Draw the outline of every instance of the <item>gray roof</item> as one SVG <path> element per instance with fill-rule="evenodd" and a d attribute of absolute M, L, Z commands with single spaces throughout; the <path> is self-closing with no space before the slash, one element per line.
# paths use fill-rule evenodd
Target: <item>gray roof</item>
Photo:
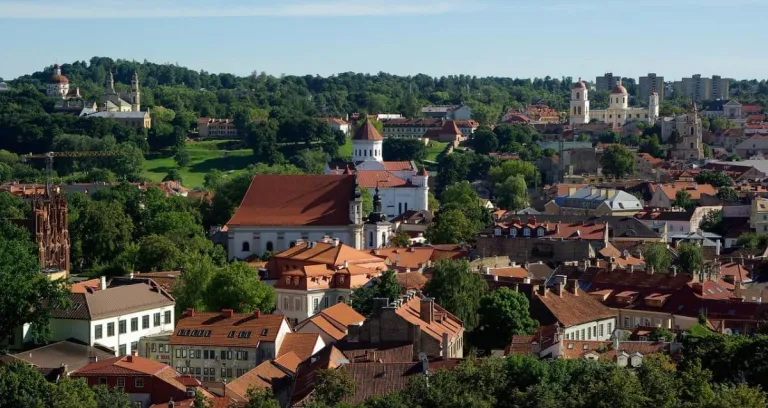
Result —
<path fill-rule="evenodd" d="M 546 222 L 555 223 L 560 222 L 573 224 L 583 222 L 588 223 L 608 223 L 609 229 L 609 236 L 612 238 L 620 237 L 631 238 L 659 238 L 660 235 L 641 221 L 633 217 L 611 216 L 604 216 L 600 217 L 592 216 L 572 215 L 550 214 L 535 215 L 536 222 Z M 504 218 L 517 218 L 517 215 L 510 215 Z"/>
<path fill-rule="evenodd" d="M 87 117 L 117 118 L 120 119 L 143 119 L 148 112 L 116 112 L 100 111 L 102 112 L 97 112 L 89 114 L 86 113 Z"/>
<path fill-rule="evenodd" d="M 176 303 L 171 295 L 154 284 L 144 280 L 138 281 L 134 284 L 109 288 L 92 292 L 70 294 L 71 307 L 66 309 L 52 310 L 51 318 L 83 320 L 97 320 L 129 313 L 137 312 L 167 306 L 172 306 Z"/>
<path fill-rule="evenodd" d="M 90 357 L 95 357 L 99 360 L 114 358 L 114 351 L 110 352 L 102 348 L 89 346 L 76 342 L 65 340 L 15 354 L 12 356 L 40 368 L 58 368 L 63 364 L 67 365 L 67 371 L 72 372 L 90 363 Z"/>
<path fill-rule="evenodd" d="M 606 195 L 602 195 L 601 191 L 608 190 L 591 187 L 586 187 L 576 191 L 573 195 L 567 194 L 556 197 L 554 201 L 560 207 L 566 206 L 566 200 L 578 200 L 582 202 L 588 202 L 593 204 L 588 208 L 596 208 L 603 203 L 607 203 L 612 210 L 635 210 L 639 211 L 643 209 L 643 205 L 638 198 L 633 195 L 620 190 L 615 190 L 615 195 L 610 199 Z"/>

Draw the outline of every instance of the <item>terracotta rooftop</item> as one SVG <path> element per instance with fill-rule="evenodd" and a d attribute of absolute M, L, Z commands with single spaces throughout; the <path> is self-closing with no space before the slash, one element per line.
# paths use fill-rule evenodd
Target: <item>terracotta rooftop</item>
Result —
<path fill-rule="evenodd" d="M 395 309 L 395 313 L 402 318 L 412 324 L 417 325 L 421 328 L 422 332 L 442 342 L 442 335 L 447 333 L 450 337 L 460 335 L 464 332 L 463 323 L 459 319 L 437 304 L 434 304 L 434 313 L 435 319 L 430 323 L 422 319 L 420 313 L 420 305 L 422 297 L 418 296 L 414 296 L 409 301 L 404 303 Z"/>
<path fill-rule="evenodd" d="M 231 226 L 331 226 L 348 225 L 352 222 L 349 216 L 349 205 L 355 194 L 355 177 L 350 175 L 255 175 L 239 207 L 226 225 Z"/>
<path fill-rule="evenodd" d="M 381 259 L 366 252 L 358 250 L 345 244 L 340 244 L 337 246 L 331 243 L 319 242 L 308 243 L 302 242 L 293 247 L 274 255 L 272 259 L 277 260 L 287 260 L 300 261 L 317 264 L 324 264 L 337 267 L 342 266 L 347 262 L 349 264 L 372 264 L 383 265 Z"/>
<path fill-rule="evenodd" d="M 371 124 L 369 120 L 366 120 L 355 133 L 353 140 L 380 141 L 384 140 L 382 136 L 376 128 Z"/>
<path fill-rule="evenodd" d="M 317 345 L 323 343 L 318 333 L 287 333 L 284 338 L 278 354 L 278 358 L 289 353 L 293 353 L 298 357 L 300 361 L 304 361 L 308 359 L 312 356 Z"/>
<path fill-rule="evenodd" d="M 390 264 L 399 270 L 404 271 L 408 268 L 414 271 L 426 266 L 431 259 L 435 251 L 432 247 L 411 247 L 407 248 L 399 247 L 389 247 L 376 249 L 371 251 L 373 255 L 382 259 L 389 260 Z"/>
<path fill-rule="evenodd" d="M 615 317 L 617 313 L 613 311 L 586 293 L 580 290 L 578 295 L 574 295 L 570 290 L 562 289 L 562 296 L 558 296 L 556 292 L 547 289 L 546 296 L 542 296 L 538 291 L 534 294 L 534 302 L 540 302 L 554 317 L 559 322 L 565 327 L 569 327 L 611 317 Z"/>
<path fill-rule="evenodd" d="M 261 389 L 267 388 L 273 390 L 283 387 L 290 386 L 291 380 L 289 373 L 285 371 L 272 361 L 264 361 L 264 362 L 237 378 L 226 384 L 226 394 L 238 402 L 246 402 L 248 390 L 252 388 Z"/>
<path fill-rule="evenodd" d="M 420 290 L 424 287 L 428 280 L 422 273 L 418 272 L 402 272 L 395 275 L 398 282 L 403 288 L 405 290 Z"/>
<path fill-rule="evenodd" d="M 148 375 L 157 376 L 163 371 L 169 370 L 175 379 L 181 375 L 172 368 L 165 364 L 141 357 L 131 355 L 127 356 L 116 357 L 91 363 L 76 371 L 73 375 L 86 377 L 93 376 L 119 375 L 124 376 L 139 376 Z M 177 387 L 184 389 L 182 384 L 178 381 L 174 381 Z"/>
<path fill-rule="evenodd" d="M 412 162 L 408 161 L 385 161 L 381 163 L 387 171 L 400 171 L 415 170 Z"/>
<path fill-rule="evenodd" d="M 653 193 L 660 187 L 669 200 L 674 200 L 677 192 L 683 190 L 688 192 L 693 200 L 699 200 L 702 194 L 713 195 L 713 196 L 717 194 L 717 189 L 711 185 L 692 182 L 680 181 L 662 184 L 659 185 L 651 184 L 651 189 Z"/>
<path fill-rule="evenodd" d="M 188 310 L 176 324 L 174 333 L 170 338 L 170 345 L 181 345 L 234 347 L 235 346 L 255 347 L 261 342 L 274 342 L 281 327 L 288 328 L 284 316 L 256 312 L 252 313 L 234 313 L 230 310 L 225 310 L 220 313 L 202 312 L 196 312 Z"/>
<path fill-rule="evenodd" d="M 412 184 L 387 170 L 357 170 L 358 186 L 366 188 L 374 188 L 378 187 L 383 188 L 406 187 L 412 186 Z"/>

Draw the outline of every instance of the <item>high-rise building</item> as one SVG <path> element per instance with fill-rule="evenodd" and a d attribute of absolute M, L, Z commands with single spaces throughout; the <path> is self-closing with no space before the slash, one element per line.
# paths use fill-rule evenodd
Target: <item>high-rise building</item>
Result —
<path fill-rule="evenodd" d="M 639 78 L 639 82 L 637 94 L 638 99 L 643 100 L 648 100 L 654 90 L 657 93 L 659 102 L 663 102 L 665 95 L 664 76 L 658 76 L 654 73 L 650 73 Z"/>
<path fill-rule="evenodd" d="M 674 85 L 674 93 L 675 97 L 682 97 L 692 99 L 696 101 L 714 100 L 728 98 L 730 92 L 729 90 L 730 80 L 716 75 L 711 78 L 702 77 L 699 73 L 689 78 L 683 78 L 682 81 L 676 81 Z"/>
<path fill-rule="evenodd" d="M 622 77 L 620 76 L 615 76 L 611 73 L 607 73 L 602 76 L 596 77 L 595 85 L 597 91 L 610 91 L 614 87 L 617 82 L 621 81 Z"/>

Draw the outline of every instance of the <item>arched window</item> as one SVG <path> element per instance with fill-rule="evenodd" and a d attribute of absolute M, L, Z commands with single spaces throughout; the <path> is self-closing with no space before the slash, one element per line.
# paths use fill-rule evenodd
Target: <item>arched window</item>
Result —
<path fill-rule="evenodd" d="M 578 91 L 576 94 L 576 99 L 580 99 L 580 94 Z"/>
<path fill-rule="evenodd" d="M 373 150 L 372 149 L 368 151 L 370 151 L 370 156 L 373 157 L 374 155 L 373 154 Z"/>
<path fill-rule="evenodd" d="M 386 232 L 382 232 L 382 242 L 381 240 L 382 245 L 385 245 L 387 241 L 387 239 Z"/>
<path fill-rule="evenodd" d="M 577 107 L 578 114 L 581 115 L 582 111 L 581 107 L 579 107 L 581 106 Z"/>
<path fill-rule="evenodd" d="M 245 252 L 250 252 L 250 243 L 246 241 L 242 243 L 242 251 Z"/>
<path fill-rule="evenodd" d="M 266 244 L 266 251 L 272 251 L 274 250 L 274 246 L 272 242 L 270 241 L 269 240 Z"/>
<path fill-rule="evenodd" d="M 367 157 L 367 150 L 363 150 L 363 156 Z"/>
<path fill-rule="evenodd" d="M 626 101 L 626 97 L 623 97 L 622 100 L 623 103 L 627 102 Z"/>
<path fill-rule="evenodd" d="M 291 249 L 292 248 L 295 247 L 296 243 L 296 241 L 291 241 L 289 245 Z"/>
<path fill-rule="evenodd" d="M 690 143 L 690 148 L 693 149 L 694 147 L 694 143 L 692 143 L 694 142 Z"/>
<path fill-rule="evenodd" d="M 371 247 L 373 246 L 373 242 L 374 238 L 373 232 L 369 232 L 369 241 L 368 246 Z"/>
<path fill-rule="evenodd" d="M 345 300 L 344 296 L 338 296 L 337 301 L 337 303 L 344 303 L 345 301 Z"/>
<path fill-rule="evenodd" d="M 695 131 L 694 133 L 694 127 L 691 127 L 690 130 L 690 135 L 694 135 Z"/>

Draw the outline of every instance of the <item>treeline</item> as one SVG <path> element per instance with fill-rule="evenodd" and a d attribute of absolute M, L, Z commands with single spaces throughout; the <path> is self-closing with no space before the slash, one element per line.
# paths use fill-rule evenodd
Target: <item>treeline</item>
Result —
<path fill-rule="evenodd" d="M 570 78 L 553 78 L 519 79 L 462 75 L 435 77 L 421 74 L 413 76 L 399 76 L 383 73 L 375 74 L 343 73 L 329 77 L 313 76 L 272 76 L 263 72 L 241 77 L 230 74 L 214 74 L 169 64 L 159 64 L 98 57 L 93 57 L 89 62 L 79 61 L 62 65 L 63 74 L 69 78 L 71 85 L 79 86 L 84 97 L 93 99 L 102 92 L 108 71 L 114 72 L 117 90 L 127 90 L 134 71 L 138 72 L 142 88 L 142 104 L 150 107 L 161 106 L 178 111 L 191 111 L 203 116 L 232 117 L 238 105 L 266 112 L 278 107 L 294 114 L 303 114 L 308 116 L 331 115 L 342 116 L 351 112 L 379 113 L 384 112 L 399 112 L 409 116 L 419 116 L 421 106 L 428 104 L 454 104 L 465 103 L 472 107 L 479 122 L 490 123 L 498 121 L 505 109 L 520 107 L 539 100 L 561 110 L 567 109 L 570 89 L 573 82 Z M 51 66 L 41 71 L 21 77 L 11 83 L 13 87 L 22 84 L 43 86 L 54 71 Z"/>

